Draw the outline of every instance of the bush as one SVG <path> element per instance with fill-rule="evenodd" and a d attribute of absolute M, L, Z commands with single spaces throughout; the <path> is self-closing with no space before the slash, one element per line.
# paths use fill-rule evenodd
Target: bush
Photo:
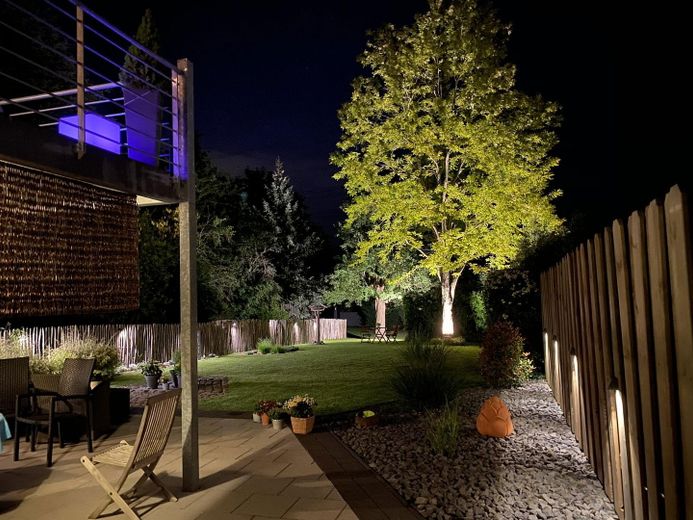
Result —
<path fill-rule="evenodd" d="M 286 352 L 286 349 L 283 347 L 279 345 L 273 345 L 271 348 L 271 353 L 276 354 L 282 354 Z"/>
<path fill-rule="evenodd" d="M 518 328 L 506 321 L 498 321 L 489 327 L 483 339 L 480 357 L 480 371 L 482 376 L 489 385 L 500 388 L 505 388 L 521 384 L 529 379 L 533 370 L 533 365 L 527 354 L 523 353 L 524 339 Z"/>
<path fill-rule="evenodd" d="M 418 409 L 439 406 L 455 397 L 458 389 L 458 381 L 449 365 L 449 351 L 446 346 L 425 344 L 417 338 L 408 341 L 402 353 L 403 364 L 395 368 L 391 383 L 394 390 L 400 397 Z"/>
<path fill-rule="evenodd" d="M 453 457 L 458 449 L 459 437 L 461 429 L 461 421 L 456 406 L 453 404 L 446 403 L 445 407 L 438 413 L 429 412 L 426 430 L 426 438 L 435 453 L 441 455 L 448 457 Z"/>
<path fill-rule="evenodd" d="M 95 379 L 110 380 L 116 375 L 120 364 L 116 347 L 92 337 L 81 338 L 75 337 L 69 337 L 62 340 L 60 346 L 49 351 L 44 358 L 33 357 L 31 361 L 31 372 L 39 374 L 61 374 L 66 359 L 73 358 L 95 358 L 93 375 Z"/>
<path fill-rule="evenodd" d="M 271 352 L 273 345 L 273 344 L 270 338 L 262 338 L 258 340 L 257 345 L 257 350 L 263 354 L 267 354 Z"/>

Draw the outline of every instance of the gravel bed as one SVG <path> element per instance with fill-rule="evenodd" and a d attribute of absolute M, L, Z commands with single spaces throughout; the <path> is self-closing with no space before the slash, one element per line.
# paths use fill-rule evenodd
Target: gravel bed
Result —
<path fill-rule="evenodd" d="M 425 417 L 413 415 L 408 422 L 399 421 L 364 431 L 354 427 L 334 432 L 427 519 L 474 519 L 616 519 L 615 511 L 565 420 L 545 381 L 535 381 L 516 389 L 501 391 L 500 395 L 511 411 L 515 432 L 509 439 L 484 438 L 476 432 L 475 421 L 483 400 L 499 392 L 477 388 L 464 390 L 458 405 L 463 424 L 457 455 L 450 459 L 432 454 L 425 439 Z"/>

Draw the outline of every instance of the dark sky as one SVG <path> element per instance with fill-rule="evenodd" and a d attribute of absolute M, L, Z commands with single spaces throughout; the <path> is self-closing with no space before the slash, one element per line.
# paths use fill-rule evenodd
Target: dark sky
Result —
<path fill-rule="evenodd" d="M 351 81 L 361 72 L 355 58 L 365 47 L 367 31 L 388 23 L 408 23 L 428 6 L 425 0 L 307 0 L 299 2 L 274 1 L 256 2 L 187 2 L 172 9 L 170 1 L 149 2 L 162 33 L 164 57 L 189 57 L 195 64 L 196 125 L 203 144 L 223 170 L 240 174 L 245 167 L 272 166 L 275 157 L 280 155 L 298 191 L 304 195 L 313 218 L 328 231 L 341 217 L 339 206 L 344 200 L 343 189 L 331 177 L 333 169 L 327 160 L 340 136 L 336 111 L 349 98 Z M 622 53 L 633 33 L 623 29 L 614 9 L 604 8 L 605 2 L 496 0 L 501 18 L 514 24 L 509 57 L 518 67 L 518 87 L 530 93 L 539 93 L 563 106 L 564 121 L 558 153 L 562 162 L 556 172 L 555 186 L 565 191 L 558 208 L 563 217 L 581 212 L 593 226 L 662 194 L 671 179 L 665 176 L 645 186 L 635 185 L 619 159 L 619 100 L 625 88 L 619 81 Z M 134 32 L 146 3 L 137 1 L 106 2 L 93 0 L 88 5 L 130 33 Z"/>

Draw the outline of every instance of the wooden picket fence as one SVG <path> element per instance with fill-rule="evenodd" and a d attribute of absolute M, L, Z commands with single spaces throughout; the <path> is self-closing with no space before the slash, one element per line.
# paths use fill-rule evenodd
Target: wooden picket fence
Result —
<path fill-rule="evenodd" d="M 43 356 L 62 342 L 63 338 L 93 337 L 116 345 L 121 362 L 126 366 L 148 359 L 167 360 L 172 358 L 174 352 L 179 349 L 180 324 L 132 324 L 128 325 L 108 324 L 97 325 L 79 325 L 56 327 L 35 327 L 22 330 L 20 342 L 33 350 L 34 355 Z M 315 320 L 225 320 L 203 323 L 198 325 L 198 358 L 253 350 L 260 338 L 269 338 L 276 344 L 285 345 L 311 343 L 317 340 L 317 328 Z M 347 321 L 339 319 L 320 319 L 320 339 L 344 339 L 347 335 Z M 9 335 L 11 331 L 1 330 L 0 339 Z"/>
<path fill-rule="evenodd" d="M 693 518 L 693 262 L 691 250 L 691 231 L 685 195 L 675 185 L 662 203 L 653 200 L 644 211 L 635 211 L 627 221 L 618 220 L 570 253 L 541 276 L 542 313 L 547 380 L 572 429 L 614 504 L 620 519 L 674 519 Z"/>

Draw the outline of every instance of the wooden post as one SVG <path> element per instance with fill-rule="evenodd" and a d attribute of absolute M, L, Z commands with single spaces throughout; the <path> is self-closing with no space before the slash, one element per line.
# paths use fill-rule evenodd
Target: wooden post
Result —
<path fill-rule="evenodd" d="M 181 417 L 183 480 L 183 491 L 195 491 L 199 486 L 198 405 L 197 380 L 197 286 L 196 253 L 197 233 L 194 148 L 193 65 L 186 59 L 180 59 L 177 66 L 184 73 L 178 77 L 177 95 L 174 101 L 179 103 L 178 146 L 178 159 L 181 176 L 181 200 L 179 206 L 180 260 L 180 294 L 181 322 L 180 337 L 182 381 Z"/>

